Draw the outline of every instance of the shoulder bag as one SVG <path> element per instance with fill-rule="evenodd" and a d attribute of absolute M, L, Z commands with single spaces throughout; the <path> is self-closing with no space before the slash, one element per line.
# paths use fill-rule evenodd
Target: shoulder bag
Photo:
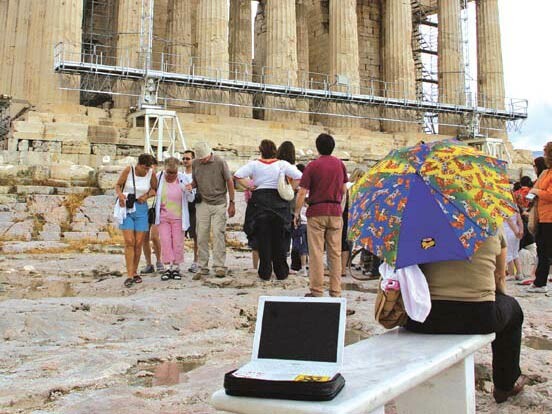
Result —
<path fill-rule="evenodd" d="M 148 222 L 150 225 L 154 225 L 156 220 L 156 206 L 158 194 L 157 196 L 156 194 L 153 205 L 148 210 Z M 159 182 L 160 182 L 164 172 L 163 170 L 160 174 L 158 182 L 158 189 L 159 187 Z"/>
<path fill-rule="evenodd" d="M 394 290 L 383 290 L 381 286 L 382 279 L 378 280 L 377 294 L 375 304 L 375 320 L 380 324 L 387 329 L 391 329 L 398 326 L 404 326 L 407 321 L 407 316 L 400 289 Z"/>
<path fill-rule="evenodd" d="M 280 165 L 280 171 L 278 181 L 277 189 L 280 197 L 286 201 L 290 201 L 294 199 L 295 193 L 292 186 L 288 183 L 284 172 L 282 167 Z"/>

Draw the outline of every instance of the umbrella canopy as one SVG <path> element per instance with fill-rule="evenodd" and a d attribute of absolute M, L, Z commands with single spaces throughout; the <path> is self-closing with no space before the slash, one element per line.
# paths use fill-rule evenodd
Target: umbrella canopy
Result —
<path fill-rule="evenodd" d="M 351 205 L 349 211 L 349 238 L 358 241 L 395 268 L 402 268 L 410 265 L 448 260 L 465 260 L 470 258 L 487 237 L 496 233 L 502 222 L 516 212 L 504 163 L 456 140 L 448 140 L 428 143 L 420 143 L 413 147 L 403 148 L 393 151 L 367 172 L 351 189 Z"/>

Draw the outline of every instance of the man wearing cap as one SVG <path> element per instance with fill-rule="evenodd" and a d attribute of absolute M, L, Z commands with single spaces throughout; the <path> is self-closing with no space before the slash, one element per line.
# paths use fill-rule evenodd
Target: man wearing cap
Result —
<path fill-rule="evenodd" d="M 234 186 L 231 173 L 226 162 L 218 156 L 214 155 L 210 146 L 207 142 L 198 142 L 193 147 L 196 157 L 192 164 L 192 187 L 197 189 L 201 201 L 196 204 L 196 227 L 199 252 L 199 261 L 200 271 L 192 278 L 196 280 L 209 273 L 209 242 L 211 230 L 213 234 L 213 266 L 216 277 L 225 277 L 227 269 L 225 265 L 226 253 L 225 235 L 227 216 L 231 217 L 235 216 L 234 191 Z M 229 197 L 227 210 L 227 192 Z"/>

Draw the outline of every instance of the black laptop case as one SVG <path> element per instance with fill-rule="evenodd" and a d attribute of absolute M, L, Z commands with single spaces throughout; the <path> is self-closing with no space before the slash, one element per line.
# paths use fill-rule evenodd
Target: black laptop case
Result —
<path fill-rule="evenodd" d="M 234 370 L 225 374 L 224 381 L 224 387 L 227 395 L 278 399 L 313 401 L 329 401 L 336 397 L 343 388 L 345 384 L 345 380 L 341 374 L 337 374 L 329 381 L 324 382 L 290 381 L 276 381 L 237 377 L 232 374 L 237 370 Z"/>

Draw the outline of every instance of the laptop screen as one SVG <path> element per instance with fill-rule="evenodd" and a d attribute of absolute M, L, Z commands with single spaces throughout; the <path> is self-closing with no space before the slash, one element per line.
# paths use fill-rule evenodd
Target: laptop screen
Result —
<path fill-rule="evenodd" d="M 258 358 L 328 362 L 337 362 L 338 340 L 340 321 L 340 303 L 292 302 L 265 301 L 259 345 Z"/>

